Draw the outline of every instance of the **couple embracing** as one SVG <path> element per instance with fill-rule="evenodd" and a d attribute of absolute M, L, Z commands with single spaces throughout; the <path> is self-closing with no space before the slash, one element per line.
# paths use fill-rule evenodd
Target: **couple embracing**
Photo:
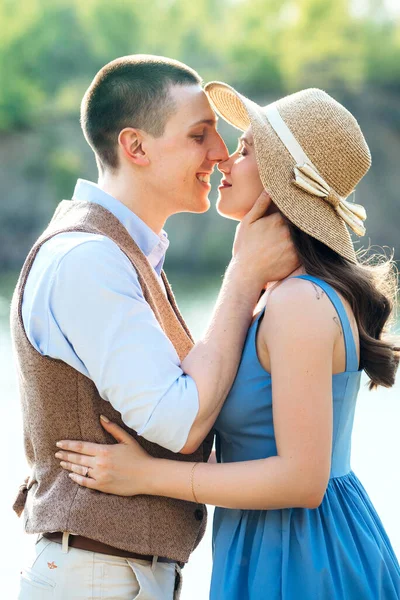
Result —
<path fill-rule="evenodd" d="M 161 57 L 136 55 L 116 59 L 98 72 L 82 100 L 81 121 L 84 134 L 95 154 L 99 172 L 98 184 L 78 179 L 72 200 L 60 202 L 49 225 L 27 255 L 12 301 L 11 325 L 20 385 L 26 454 L 31 470 L 20 490 L 13 509 L 23 516 L 26 532 L 37 534 L 34 561 L 22 571 L 19 599 L 69 599 L 171 600 L 180 596 L 182 568 L 201 539 L 206 525 L 205 503 L 216 506 L 213 534 L 213 569 L 210 596 L 213 600 L 304 600 L 327 599 L 399 600 L 400 568 L 382 523 L 350 464 L 351 431 L 362 370 L 370 377 L 370 388 L 393 385 L 399 360 L 399 342 L 386 334 L 395 303 L 396 277 L 391 259 L 374 264 L 356 254 L 349 231 L 364 235 L 365 208 L 347 199 L 371 165 L 369 149 L 355 118 L 328 94 L 318 89 L 303 90 L 262 108 L 224 83 L 203 84 L 198 74 L 184 64 Z M 163 227 L 169 216 L 183 211 L 201 213 L 209 209 L 210 175 L 216 165 L 222 174 L 217 207 L 220 214 L 239 221 L 232 259 L 227 269 L 208 330 L 195 344 L 174 300 L 163 266 L 169 242 Z M 217 131 L 217 114 L 242 132 L 237 149 L 231 156 Z M 216 432 L 216 452 L 211 451 Z"/>

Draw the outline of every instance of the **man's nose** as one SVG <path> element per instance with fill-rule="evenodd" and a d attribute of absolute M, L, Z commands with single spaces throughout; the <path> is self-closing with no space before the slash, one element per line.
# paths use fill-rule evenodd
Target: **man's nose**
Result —
<path fill-rule="evenodd" d="M 227 148 L 221 136 L 217 132 L 217 139 L 216 141 L 209 150 L 208 155 L 209 160 L 217 163 L 225 161 L 229 158 L 229 153 Z"/>

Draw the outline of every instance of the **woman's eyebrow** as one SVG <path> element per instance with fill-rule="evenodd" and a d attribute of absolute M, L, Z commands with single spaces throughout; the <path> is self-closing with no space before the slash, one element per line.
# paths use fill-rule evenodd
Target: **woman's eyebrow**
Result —
<path fill-rule="evenodd" d="M 238 140 L 240 145 L 241 142 L 245 142 L 247 145 L 252 146 L 253 146 L 253 144 L 249 139 L 244 136 L 241 136 Z"/>

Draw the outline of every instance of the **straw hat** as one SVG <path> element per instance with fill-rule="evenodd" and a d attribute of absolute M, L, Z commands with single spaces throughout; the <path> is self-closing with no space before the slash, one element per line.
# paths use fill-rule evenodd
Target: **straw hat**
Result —
<path fill-rule="evenodd" d="M 230 124 L 244 132 L 251 125 L 257 162 L 262 183 L 281 212 L 296 226 L 352 262 L 357 263 L 356 255 L 347 225 L 359 236 L 365 235 L 364 221 L 367 216 L 363 207 L 345 200 L 371 166 L 371 155 L 367 144 L 356 120 L 344 107 L 323 91 L 318 89 L 307 89 L 285 97 L 262 108 L 223 82 L 210 82 L 204 88 L 215 111 Z"/>

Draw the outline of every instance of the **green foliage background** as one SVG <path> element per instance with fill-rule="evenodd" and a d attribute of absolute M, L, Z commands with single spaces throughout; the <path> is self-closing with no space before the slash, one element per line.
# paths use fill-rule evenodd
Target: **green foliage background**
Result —
<path fill-rule="evenodd" d="M 218 79 L 226 81 L 252 97 L 265 103 L 283 94 L 311 85 L 329 90 L 356 114 L 374 153 L 385 174 L 383 183 L 373 174 L 362 189 L 372 206 L 368 213 L 374 217 L 370 241 L 400 248 L 395 232 L 400 224 L 397 165 L 391 163 L 392 155 L 400 152 L 400 20 L 389 13 L 382 0 L 233 0 L 112 0 L 0 0 L 0 175 L 2 188 L 0 208 L 0 264 L 4 270 L 18 268 L 33 240 L 43 227 L 60 199 L 71 196 L 76 177 L 96 178 L 95 163 L 80 133 L 78 122 L 81 97 L 98 69 L 117 56 L 136 53 L 162 54 L 182 60 L 199 71 L 204 80 Z M 182 249 L 186 249 L 184 266 L 199 269 L 225 264 L 228 255 L 233 223 L 221 221 L 214 212 L 203 217 L 182 216 L 171 220 L 170 231 L 177 239 L 176 250 L 170 253 L 172 263 L 182 261 Z M 233 134 L 227 127 L 222 129 L 229 143 Z M 199 242 L 194 249 L 191 241 L 194 231 Z M 203 218 L 204 227 L 199 228 L 195 219 Z"/>

